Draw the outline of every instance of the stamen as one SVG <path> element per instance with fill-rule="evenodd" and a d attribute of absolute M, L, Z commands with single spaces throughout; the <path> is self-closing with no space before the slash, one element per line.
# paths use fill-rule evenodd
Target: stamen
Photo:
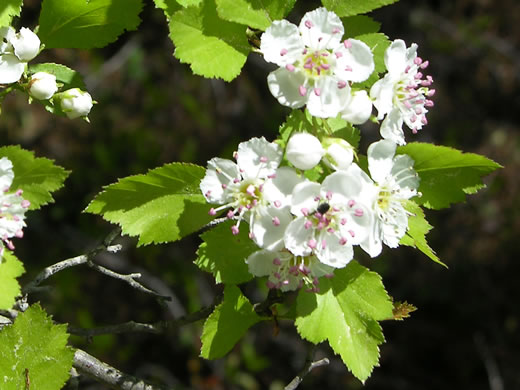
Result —
<path fill-rule="evenodd" d="M 304 95 L 305 97 L 307 93 L 307 89 L 302 85 L 300 86 L 299 87 L 299 94 L 303 97 Z"/>
<path fill-rule="evenodd" d="M 337 85 L 339 89 L 341 89 L 345 87 L 346 87 L 347 83 L 346 81 L 341 80 L 339 81 L 338 81 Z"/>
<path fill-rule="evenodd" d="M 286 67 L 287 70 L 291 72 L 293 72 L 295 69 L 294 65 L 290 64 L 287 64 Z"/>
<path fill-rule="evenodd" d="M 351 41 L 347 39 L 348 40 L 344 40 L 344 46 L 346 49 L 350 49 L 352 46 L 352 45 Z"/>
<path fill-rule="evenodd" d="M 278 217 L 274 217 L 272 220 L 272 222 L 274 226 L 278 226 L 280 225 L 280 221 Z"/>
<path fill-rule="evenodd" d="M 285 48 L 282 48 L 280 52 L 280 56 L 285 56 L 288 52 L 289 51 Z"/>
<path fill-rule="evenodd" d="M 314 93 L 316 96 L 320 96 L 321 92 L 321 89 L 319 88 L 314 88 Z"/>
<path fill-rule="evenodd" d="M 275 200 L 273 203 L 276 208 L 282 207 L 281 206 L 282 204 L 280 200 Z"/>
<path fill-rule="evenodd" d="M 209 209 L 208 214 L 212 216 L 216 215 L 216 212 L 214 208 L 210 208 L 210 211 Z"/>
<path fill-rule="evenodd" d="M 279 258 L 274 258 L 273 260 L 273 264 L 277 266 L 281 265 L 281 262 Z"/>
<path fill-rule="evenodd" d="M 231 228 L 232 234 L 234 235 L 238 235 L 239 233 L 239 229 L 237 225 L 233 225 Z"/>
<path fill-rule="evenodd" d="M 364 214 L 363 210 L 359 208 L 355 210 L 354 215 L 357 217 L 362 217 Z"/>
<path fill-rule="evenodd" d="M 310 239 L 307 243 L 308 247 L 312 249 L 315 249 L 317 247 L 317 243 L 315 239 L 311 238 L 313 239 Z"/>
<path fill-rule="evenodd" d="M 306 20 L 304 23 L 305 26 L 310 29 L 311 28 L 313 27 L 313 23 L 309 20 Z"/>

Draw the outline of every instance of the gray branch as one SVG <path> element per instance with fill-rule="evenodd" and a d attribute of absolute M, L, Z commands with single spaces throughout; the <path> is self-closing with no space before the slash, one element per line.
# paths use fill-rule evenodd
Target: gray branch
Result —
<path fill-rule="evenodd" d="M 310 345 L 307 355 L 306 363 L 304 367 L 296 377 L 286 386 L 285 386 L 284 390 L 294 390 L 301 384 L 305 377 L 307 375 L 314 369 L 318 367 L 328 365 L 329 363 L 329 359 L 325 358 L 315 361 L 313 361 L 314 354 L 316 347 L 315 345 Z"/>
<path fill-rule="evenodd" d="M 173 389 L 157 385 L 149 384 L 142 380 L 122 372 L 90 355 L 82 350 L 78 349 L 75 351 L 73 364 L 74 368 L 80 373 L 91 377 L 97 381 L 104 384 L 112 389 L 129 390 L 173 390 Z"/>

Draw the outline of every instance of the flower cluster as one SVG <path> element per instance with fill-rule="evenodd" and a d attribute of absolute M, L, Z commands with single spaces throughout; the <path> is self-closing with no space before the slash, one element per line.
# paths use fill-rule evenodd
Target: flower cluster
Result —
<path fill-rule="evenodd" d="M 372 259 L 381 253 L 384 245 L 391 248 L 397 247 L 408 230 L 409 212 L 406 205 L 413 197 L 418 196 L 419 180 L 412 157 L 397 152 L 397 146 L 406 143 L 402 127 L 404 123 L 415 133 L 427 123 L 426 115 L 433 102 L 429 99 L 436 91 L 431 89 L 432 77 L 422 75 L 429 63 L 417 56 L 417 44 L 412 44 L 408 49 L 402 39 L 390 43 L 383 56 L 387 71 L 381 79 L 369 78 L 375 70 L 372 49 L 365 43 L 354 38 L 342 39 L 345 31 L 339 16 L 323 7 L 305 14 L 298 26 L 284 20 L 273 22 L 261 37 L 260 50 L 265 60 L 280 66 L 267 76 L 269 90 L 281 104 L 296 109 L 306 106 L 309 115 L 325 119 L 310 121 L 312 129 L 303 125 L 304 131 L 293 130 L 287 142 L 271 143 L 263 138 L 255 138 L 239 144 L 234 161 L 218 158 L 210 160 L 200 188 L 208 202 L 217 205 L 209 211 L 211 215 L 220 214 L 233 221 L 232 234 L 238 234 L 244 223 L 248 225 L 249 236 L 259 248 L 245 260 L 252 275 L 268 277 L 267 286 L 285 291 L 305 287 L 310 291 L 318 291 L 318 278 L 332 277 L 335 269 L 343 268 L 353 259 L 355 250 L 365 251 Z M 353 125 L 362 124 L 372 116 L 373 105 L 377 110 L 377 120 L 382 120 L 380 132 L 383 139 L 370 144 L 366 152 L 367 162 L 365 170 L 360 167 L 355 148 L 343 138 L 333 137 L 331 128 L 319 128 L 330 118 L 341 118 Z M 320 177 L 312 181 L 307 177 Z"/>
<path fill-rule="evenodd" d="M 391 43 L 385 52 L 384 62 L 388 72 L 369 88 L 360 83 L 366 81 L 375 69 L 372 50 L 364 41 L 351 38 L 342 40 L 345 30 L 341 21 L 335 13 L 321 7 L 305 14 L 298 26 L 284 20 L 274 22 L 261 37 L 260 50 L 266 61 L 276 64 L 280 67 L 268 75 L 267 80 L 269 89 L 275 98 L 283 105 L 293 108 L 299 108 L 305 106 L 312 116 L 324 118 L 340 117 L 355 125 L 363 124 L 370 118 L 374 105 L 378 112 L 377 119 L 383 120 L 380 130 L 382 138 L 393 140 L 398 145 L 406 144 L 402 127 L 404 123 L 415 133 L 428 123 L 426 115 L 433 102 L 430 98 L 435 94 L 435 90 L 430 88 L 433 82 L 432 76 L 422 74 L 430 63 L 417 56 L 417 44 L 413 44 L 408 48 L 403 40 L 398 39 Z"/>
<path fill-rule="evenodd" d="M 57 82 L 56 75 L 43 71 L 39 71 L 27 76 L 27 65 L 41 50 L 40 40 L 36 34 L 28 28 L 22 27 L 18 33 L 11 27 L 0 27 L 0 84 L 8 84 L 19 83 L 23 90 L 28 92 L 30 99 L 35 99 L 42 102 L 46 101 L 52 106 L 57 105 L 68 118 L 73 119 L 80 117 L 88 120 L 87 116 L 93 105 L 93 101 L 89 93 L 76 88 L 71 88 L 57 94 L 63 84 Z"/>
<path fill-rule="evenodd" d="M 26 225 L 24 221 L 25 217 L 25 213 L 30 206 L 30 202 L 22 197 L 22 189 L 11 193 L 10 188 L 14 178 L 13 165 L 11 161 L 5 157 L 0 159 L 0 187 L 2 191 L 0 197 L 0 264 L 6 245 L 8 249 L 13 250 L 14 248 L 11 238 L 16 237 L 20 238 L 23 237 L 23 229 Z"/>
<path fill-rule="evenodd" d="M 368 150 L 369 176 L 354 162 L 341 161 L 336 170 L 319 183 L 307 179 L 299 172 L 287 166 L 280 167 L 283 151 L 276 143 L 271 143 L 263 138 L 255 138 L 240 144 L 235 155 L 236 162 L 216 157 L 208 162 L 208 169 L 199 187 L 208 202 L 220 205 L 210 210 L 210 215 L 225 214 L 228 219 L 236 221 L 231 228 L 233 234 L 238 234 L 242 220 L 249 224 L 249 237 L 259 246 L 259 250 L 248 257 L 247 262 L 251 273 L 257 276 L 268 276 L 268 286 L 286 291 L 305 286 L 317 292 L 319 277 L 332 275 L 334 269 L 344 267 L 353 259 L 355 246 L 359 246 L 374 258 L 381 253 L 383 243 L 390 247 L 396 247 L 407 230 L 408 214 L 404 207 L 404 202 L 417 194 L 419 179 L 413 168 L 413 160 L 407 155 L 395 155 L 397 145 L 389 140 L 382 140 L 370 145 Z M 308 133 L 296 133 L 291 138 L 286 149 L 286 159 L 301 170 L 311 169 L 328 155 L 320 140 Z M 346 141 L 339 143 L 326 139 L 322 143 L 343 147 L 346 152 L 353 150 Z M 306 162 L 302 157 L 306 155 L 310 156 Z"/>

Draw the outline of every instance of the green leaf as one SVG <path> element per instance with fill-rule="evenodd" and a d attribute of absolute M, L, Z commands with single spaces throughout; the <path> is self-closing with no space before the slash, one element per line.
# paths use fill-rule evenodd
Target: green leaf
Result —
<path fill-rule="evenodd" d="M 443 263 L 427 243 L 425 235 L 433 228 L 426 220 L 423 210 L 413 201 L 407 201 L 405 205 L 405 209 L 412 214 L 408 219 L 408 229 L 406 233 L 402 238 L 400 244 L 413 247 L 418 249 L 435 262 L 447 268 L 446 264 Z"/>
<path fill-rule="evenodd" d="M 4 249 L 3 258 L 0 258 L 0 309 L 6 310 L 11 308 L 15 302 L 15 298 L 21 293 L 20 285 L 16 279 L 25 272 L 23 265 L 8 249 Z"/>
<path fill-rule="evenodd" d="M 322 0 L 322 4 L 330 11 L 334 11 L 340 17 L 356 15 L 366 13 L 378 8 L 397 2 L 399 0 Z"/>
<path fill-rule="evenodd" d="M 282 19 L 293 9 L 296 0 L 216 0 L 218 13 L 221 18 L 226 20 L 262 30 L 264 30 L 271 25 L 274 20 Z"/>
<path fill-rule="evenodd" d="M 33 152 L 22 149 L 18 146 L 5 146 L 0 148 L 0 157 L 7 157 L 13 164 L 13 169 L 15 176 L 11 188 L 12 190 L 23 189 L 23 198 L 31 201 L 30 210 L 38 209 L 42 206 L 54 202 L 51 193 L 61 188 L 65 180 L 69 176 L 69 171 L 64 170 L 62 167 L 55 165 L 53 161 L 46 158 L 35 158 Z"/>
<path fill-rule="evenodd" d="M 210 208 L 199 189 L 199 184 L 205 173 L 204 168 L 193 164 L 171 163 L 152 170 L 145 174 L 127 177 L 106 187 L 89 205 L 85 211 L 92 213 L 102 215 L 105 220 L 120 225 L 123 233 L 132 236 L 139 236 L 138 246 L 154 243 L 161 243 L 175 241 L 198 230 L 211 220 L 208 212 Z"/>
<path fill-rule="evenodd" d="M 183 63 L 188 63 L 195 74 L 210 78 L 221 78 L 226 81 L 230 81 L 239 75 L 250 49 L 246 35 L 246 26 L 226 21 L 219 18 L 216 12 L 214 0 L 207 0 L 199 7 L 190 7 L 177 12 L 172 17 L 169 25 L 170 31 L 170 37 L 176 47 L 174 55 Z"/>
<path fill-rule="evenodd" d="M 182 8 L 177 1 L 173 0 L 154 0 L 154 1 L 156 8 L 162 9 L 163 10 L 167 20 L 169 22 L 173 14 Z"/>
<path fill-rule="evenodd" d="M 47 48 L 79 48 L 86 49 L 103 47 L 117 39 L 125 30 L 130 31 L 135 30 L 140 22 L 139 15 L 143 6 L 142 0 L 47 0 L 43 0 L 39 23 L 40 27 L 38 35 Z"/>
<path fill-rule="evenodd" d="M 227 354 L 251 326 L 261 321 L 261 317 L 256 314 L 251 304 L 245 296 L 243 296 L 238 287 L 229 285 L 225 287 L 223 300 L 221 304 L 217 306 L 213 312 L 206 320 L 201 338 L 202 343 L 201 356 L 207 359 L 216 359 L 222 357 Z"/>
<path fill-rule="evenodd" d="M 3 329 L 0 333 L 0 378 L 2 390 L 21 390 L 26 389 L 51 390 L 61 389 L 69 377 L 69 372 L 72 367 L 72 362 L 74 354 L 73 350 L 67 346 L 68 335 L 66 331 L 66 325 L 54 325 L 51 319 L 39 305 L 35 303 L 24 312 L 20 313 L 13 324 Z"/>
<path fill-rule="evenodd" d="M 184 7 L 196 6 L 200 5 L 200 3 L 204 0 L 177 0 L 178 3 Z"/>
<path fill-rule="evenodd" d="M 384 337 L 378 321 L 393 318 L 393 305 L 390 298 L 386 292 L 378 274 L 370 271 L 353 260 L 346 268 L 336 271 L 332 279 L 321 278 L 319 287 L 321 292 L 317 294 L 300 291 L 297 300 L 297 318 L 295 322 L 298 332 L 302 337 L 315 344 L 327 340 L 334 351 L 341 356 L 342 360 L 353 374 L 363 382 L 370 376 L 374 366 L 378 366 L 379 354 L 379 345 L 384 342 Z"/>
<path fill-rule="evenodd" d="M 55 75 L 57 81 L 65 85 L 60 90 L 64 90 L 76 87 L 86 91 L 86 87 L 83 80 L 81 75 L 76 71 L 65 66 L 60 64 L 50 63 L 38 63 L 40 64 L 29 65 L 29 73 L 32 74 L 39 72 L 46 72 Z"/>
<path fill-rule="evenodd" d="M 200 235 L 204 242 L 201 244 L 197 252 L 198 257 L 195 261 L 196 265 L 203 270 L 213 274 L 217 283 L 236 284 L 247 282 L 253 278 L 249 271 L 245 260 L 249 255 L 258 250 L 258 246 L 248 237 L 248 229 L 241 228 L 238 235 L 232 235 L 231 228 L 235 221 L 227 221 Z"/>
<path fill-rule="evenodd" d="M 397 153 L 402 154 L 407 154 L 415 161 L 414 168 L 420 177 L 419 191 L 423 195 L 414 199 L 419 204 L 428 208 L 437 209 L 447 208 L 453 203 L 465 201 L 465 195 L 474 193 L 485 186 L 482 181 L 483 177 L 502 166 L 485 157 L 477 154 L 467 153 L 445 146 L 438 146 L 427 143 L 410 143 L 404 146 L 399 147 Z"/>
<path fill-rule="evenodd" d="M 370 17 L 365 15 L 358 15 L 342 18 L 342 20 L 345 30 L 345 37 L 355 37 L 364 34 L 376 33 L 380 30 L 381 24 Z"/>
<path fill-rule="evenodd" d="M 23 0 L 3 0 L 0 4 L 0 27 L 7 26 L 11 24 L 13 17 L 20 15 Z"/>

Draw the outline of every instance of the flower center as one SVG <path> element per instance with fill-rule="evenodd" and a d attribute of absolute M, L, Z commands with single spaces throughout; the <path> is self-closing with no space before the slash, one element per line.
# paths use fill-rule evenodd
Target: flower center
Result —
<path fill-rule="evenodd" d="M 323 75 L 331 75 L 333 66 L 334 58 L 328 50 L 317 50 L 312 52 L 308 52 L 308 49 L 305 49 L 303 53 L 304 57 L 299 65 L 302 67 L 303 71 L 308 77 L 317 78 Z"/>
<path fill-rule="evenodd" d="M 239 187 L 232 195 L 237 205 L 243 207 L 247 209 L 251 209 L 258 204 L 262 197 L 262 189 L 263 181 L 259 180 L 251 179 L 253 180 L 245 180 L 239 183 Z"/>

